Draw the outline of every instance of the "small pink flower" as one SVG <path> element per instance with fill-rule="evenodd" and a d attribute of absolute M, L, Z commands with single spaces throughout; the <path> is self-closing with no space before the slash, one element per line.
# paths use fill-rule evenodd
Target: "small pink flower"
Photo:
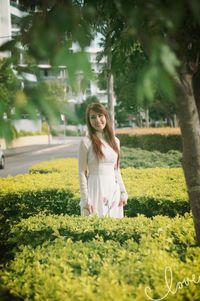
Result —
<path fill-rule="evenodd" d="M 111 205 L 111 209 L 112 208 L 116 205 L 116 201 L 113 201 Z"/>
<path fill-rule="evenodd" d="M 106 197 L 102 197 L 102 201 L 104 204 L 105 205 L 109 204 L 108 203 L 108 199 Z"/>

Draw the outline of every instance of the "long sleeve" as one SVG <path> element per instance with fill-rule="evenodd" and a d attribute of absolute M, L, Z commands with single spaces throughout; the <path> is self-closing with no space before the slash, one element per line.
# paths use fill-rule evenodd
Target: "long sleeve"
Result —
<path fill-rule="evenodd" d="M 120 200 L 126 202 L 127 202 L 128 196 L 123 180 L 121 174 L 120 168 L 119 166 L 115 168 L 115 176 L 118 183 L 120 187 L 120 191 L 121 193 Z M 119 151 L 120 149 L 120 142 L 118 138 L 116 138 L 116 140 L 118 145 Z"/>
<path fill-rule="evenodd" d="M 80 205 L 83 206 L 87 204 L 88 200 L 88 196 L 87 179 L 87 163 L 88 151 L 88 147 L 87 138 L 83 138 L 83 139 L 80 143 L 79 149 L 78 160 L 79 179 L 80 186 L 80 190 L 81 200 Z"/>

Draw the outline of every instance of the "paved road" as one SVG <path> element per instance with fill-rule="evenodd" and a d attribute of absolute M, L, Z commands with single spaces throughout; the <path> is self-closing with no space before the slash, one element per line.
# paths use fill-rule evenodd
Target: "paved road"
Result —
<path fill-rule="evenodd" d="M 73 157 L 78 157 L 78 147 L 81 137 L 69 137 L 64 140 L 54 141 L 54 144 L 48 145 L 36 145 L 23 147 L 19 147 L 14 149 L 6 150 L 5 155 L 6 153 L 6 165 L 4 170 L 0 170 L 0 177 L 6 177 L 10 175 L 14 176 L 15 175 L 28 173 L 29 168 L 34 164 L 44 161 L 51 160 L 58 158 Z"/>

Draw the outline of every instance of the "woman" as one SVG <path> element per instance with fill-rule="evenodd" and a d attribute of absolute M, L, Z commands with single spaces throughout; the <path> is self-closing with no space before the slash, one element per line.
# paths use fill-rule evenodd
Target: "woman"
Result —
<path fill-rule="evenodd" d="M 119 153 L 120 147 L 118 138 L 114 136 L 111 119 L 105 107 L 99 103 L 92 103 L 87 107 L 86 114 L 86 118 L 88 130 L 88 135 L 82 139 L 79 149 L 79 174 L 81 198 L 80 205 L 82 215 L 96 215 L 100 217 L 108 216 L 118 218 L 123 217 L 123 207 L 127 202 L 128 197 L 121 175 L 119 167 Z"/>

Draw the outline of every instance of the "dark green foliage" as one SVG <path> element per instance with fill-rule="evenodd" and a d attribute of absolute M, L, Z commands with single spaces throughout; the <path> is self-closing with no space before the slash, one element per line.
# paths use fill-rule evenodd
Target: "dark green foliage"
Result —
<path fill-rule="evenodd" d="M 10 121 L 10 118 L 12 114 L 12 110 L 15 105 L 18 106 L 19 104 L 16 100 L 16 93 L 20 87 L 20 82 L 17 78 L 13 71 L 12 65 L 10 59 L 7 59 L 3 58 L 5 59 L 0 59 L 0 138 L 3 137 L 7 137 L 7 140 L 10 141 L 14 138 L 16 137 L 14 129 Z"/>
<path fill-rule="evenodd" d="M 48 189 L 44 189 L 40 191 L 31 191 L 19 192 L 7 194 L 3 196 L 0 195 L 0 206 L 1 216 L 4 221 L 9 220 L 14 222 L 18 221 L 22 218 L 26 218 L 33 215 L 37 214 L 40 212 L 45 212 L 49 214 L 65 214 L 74 215 L 72 214 L 80 215 L 80 210 L 78 204 L 78 200 L 74 198 L 73 193 L 69 190 Z"/>
<path fill-rule="evenodd" d="M 79 199 L 73 196 L 73 193 L 69 190 L 55 190 L 51 189 L 45 190 L 45 189 L 41 191 L 19 192 L 15 194 L 7 194 L 0 197 L 1 220 L 4 222 L 7 220 L 12 223 L 18 221 L 22 218 L 26 218 L 39 213 L 40 212 L 46 212 L 46 214 L 55 214 L 80 215 Z M 173 217 L 178 214 L 182 215 L 186 212 L 190 212 L 190 207 L 188 202 L 177 199 L 176 201 L 172 201 L 168 200 L 164 197 L 157 198 L 147 197 L 133 197 L 129 199 L 128 203 L 125 207 L 125 215 L 129 217 L 137 216 L 137 214 L 143 214 L 149 217 L 154 216 L 159 214 Z"/>
<path fill-rule="evenodd" d="M 121 147 L 122 146 L 124 146 L 134 148 L 140 148 L 145 150 L 154 151 L 156 150 L 160 152 L 165 153 L 169 151 L 169 150 L 173 150 L 182 151 L 182 140 L 181 135 L 169 135 L 151 134 L 137 135 L 117 134 L 117 136 L 120 140 Z"/>
<path fill-rule="evenodd" d="M 88 105 L 94 102 L 99 102 L 98 98 L 95 96 L 90 96 L 88 97 L 87 97 L 85 101 L 84 101 L 80 104 L 76 104 L 75 109 L 75 111 L 78 117 L 81 124 L 86 124 L 86 109 Z"/>
<path fill-rule="evenodd" d="M 136 197 L 130 199 L 125 207 L 125 215 L 129 217 L 134 217 L 138 215 L 139 214 L 143 214 L 148 217 L 150 217 L 158 215 L 165 215 L 170 217 L 174 217 L 178 214 L 183 216 L 186 212 L 190 212 L 190 206 L 188 202 L 180 200 L 177 200 L 174 202 L 170 200 L 147 197 L 143 197 L 137 198 Z"/>

